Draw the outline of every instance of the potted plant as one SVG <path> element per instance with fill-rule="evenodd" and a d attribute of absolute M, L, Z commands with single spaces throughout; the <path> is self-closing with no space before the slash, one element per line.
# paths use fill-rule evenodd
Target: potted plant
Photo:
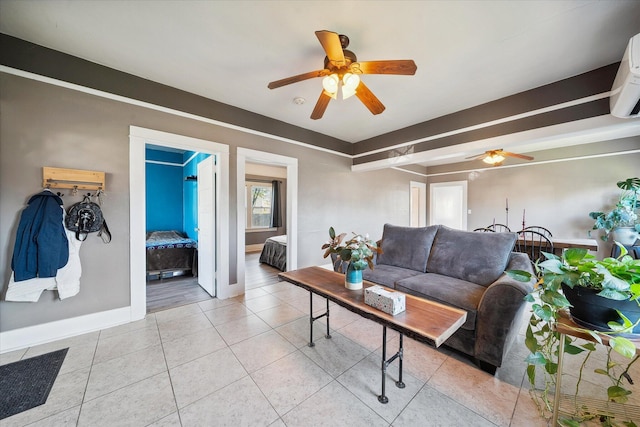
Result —
<path fill-rule="evenodd" d="M 611 231 L 619 232 L 614 239 L 625 245 L 632 245 L 636 240 L 640 233 L 640 219 L 637 211 L 640 207 L 639 199 L 640 185 L 640 178 L 634 177 L 625 180 L 617 182 L 617 186 L 622 190 L 617 203 L 611 211 L 607 212 L 590 212 L 589 215 L 595 222 L 592 229 L 595 230 L 601 229 L 606 231 L 601 240 L 608 241 Z"/>
<path fill-rule="evenodd" d="M 355 290 L 362 288 L 362 271 L 368 267 L 374 270 L 373 256 L 382 252 L 375 242 L 369 238 L 368 234 L 364 236 L 360 234 L 352 233 L 354 235 L 348 240 L 343 242 L 347 233 L 336 234 L 334 229 L 330 226 L 329 233 L 330 240 L 321 246 L 325 251 L 323 257 L 325 258 L 332 254 L 336 254 L 336 258 L 334 262 L 334 267 L 338 272 L 343 272 L 343 267 L 346 262 L 347 266 L 345 280 L 345 285 L 348 289 Z"/>
<path fill-rule="evenodd" d="M 634 322 L 618 308 L 608 308 L 606 327 L 590 318 L 582 318 L 592 309 L 580 311 L 581 297 L 570 300 L 566 297 L 572 291 L 591 292 L 602 304 L 623 302 L 630 303 L 637 311 L 640 295 L 640 260 L 634 260 L 623 246 L 618 244 L 621 252 L 620 257 L 598 260 L 584 249 L 568 249 L 560 256 L 544 253 L 546 260 L 535 266 L 538 276 L 537 285 L 525 299 L 532 303 L 532 312 L 526 332 L 525 343 L 530 352 L 527 358 L 527 376 L 531 386 L 531 393 L 543 416 L 549 417 L 553 410 L 553 393 L 558 373 L 558 350 L 563 344 L 565 353 L 573 355 L 587 352 L 580 369 L 576 395 L 586 361 L 596 348 L 593 342 L 585 342 L 568 335 L 562 344 L 556 326 L 568 309 L 579 326 L 571 328 L 577 333 L 587 334 L 596 343 L 603 344 L 602 336 L 608 337 L 607 357 L 603 367 L 593 371 L 606 377 L 611 383 L 605 396 L 607 400 L 624 404 L 631 393 L 625 386 L 629 378 L 628 369 L 637 359 L 635 346 L 627 336 L 640 324 L 637 314 Z M 631 420 L 617 425 L 618 420 L 610 414 L 601 413 L 596 409 L 575 406 L 577 411 L 570 417 L 559 420 L 561 424 L 567 426 L 578 426 L 583 421 L 592 419 L 599 420 L 604 426 L 637 426 Z M 506 271 L 511 277 L 523 281 L 531 280 L 531 276 L 527 271 Z M 622 355 L 629 362 L 619 363 L 613 361 L 612 351 Z"/>

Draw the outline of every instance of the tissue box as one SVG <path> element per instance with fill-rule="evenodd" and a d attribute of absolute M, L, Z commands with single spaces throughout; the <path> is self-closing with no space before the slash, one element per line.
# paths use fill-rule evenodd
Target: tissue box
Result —
<path fill-rule="evenodd" d="M 366 288 L 364 292 L 364 302 L 368 305 L 378 309 L 389 314 L 394 315 L 405 311 L 406 307 L 405 294 L 400 292 L 392 291 L 376 285 Z"/>

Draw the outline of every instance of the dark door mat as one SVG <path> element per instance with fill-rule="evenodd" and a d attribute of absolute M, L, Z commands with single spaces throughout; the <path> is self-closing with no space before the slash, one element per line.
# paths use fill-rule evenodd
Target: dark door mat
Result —
<path fill-rule="evenodd" d="M 69 348 L 60 350 L 0 366 L 0 419 L 6 418 L 45 403 Z"/>

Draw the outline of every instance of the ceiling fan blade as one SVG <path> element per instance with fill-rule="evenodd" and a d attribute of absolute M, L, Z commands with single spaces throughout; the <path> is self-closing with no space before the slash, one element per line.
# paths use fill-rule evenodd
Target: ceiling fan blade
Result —
<path fill-rule="evenodd" d="M 476 155 L 475 155 L 469 157 L 464 158 L 466 159 L 477 159 L 488 156 L 487 155 L 487 152 Z"/>
<path fill-rule="evenodd" d="M 381 61 L 367 61 L 355 63 L 352 65 L 352 69 L 357 73 L 359 72 L 363 74 L 384 74 L 407 75 L 414 75 L 417 69 L 416 63 L 412 60 L 385 60 Z"/>
<path fill-rule="evenodd" d="M 356 95 L 365 106 L 369 109 L 372 114 L 376 115 L 382 113 L 385 109 L 385 107 L 379 100 L 361 80 L 356 90 Z"/>
<path fill-rule="evenodd" d="M 271 82 L 267 85 L 269 89 L 273 89 L 277 88 L 294 83 L 313 78 L 325 76 L 329 74 L 329 70 L 325 69 L 321 69 L 323 70 L 318 70 L 293 76 L 279 80 Z"/>
<path fill-rule="evenodd" d="M 523 159 L 528 160 L 533 160 L 534 158 L 534 157 L 521 154 L 503 151 L 500 153 L 505 156 L 514 157 Z"/>
<path fill-rule="evenodd" d="M 320 31 L 316 31 L 315 33 L 321 44 L 330 62 L 337 67 L 341 67 L 345 65 L 345 58 L 339 36 L 337 33 L 324 30 Z"/>
<path fill-rule="evenodd" d="M 322 118 L 323 115 L 332 97 L 324 90 L 323 90 L 314 108 L 310 117 L 315 120 Z"/>

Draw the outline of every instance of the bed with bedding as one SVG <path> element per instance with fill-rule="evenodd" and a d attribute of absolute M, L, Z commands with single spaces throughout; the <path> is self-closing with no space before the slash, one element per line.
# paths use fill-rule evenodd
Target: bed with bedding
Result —
<path fill-rule="evenodd" d="M 146 266 L 147 276 L 157 274 L 162 278 L 162 273 L 168 272 L 191 271 L 194 276 L 197 275 L 197 257 L 196 253 L 197 245 L 196 241 L 188 237 L 183 233 L 173 230 L 169 231 L 159 231 L 147 232 L 146 239 Z"/>
<path fill-rule="evenodd" d="M 266 239 L 259 259 L 260 263 L 264 263 L 279 269 L 281 271 L 286 271 L 286 265 L 287 235 L 281 235 L 279 236 L 274 236 Z"/>

